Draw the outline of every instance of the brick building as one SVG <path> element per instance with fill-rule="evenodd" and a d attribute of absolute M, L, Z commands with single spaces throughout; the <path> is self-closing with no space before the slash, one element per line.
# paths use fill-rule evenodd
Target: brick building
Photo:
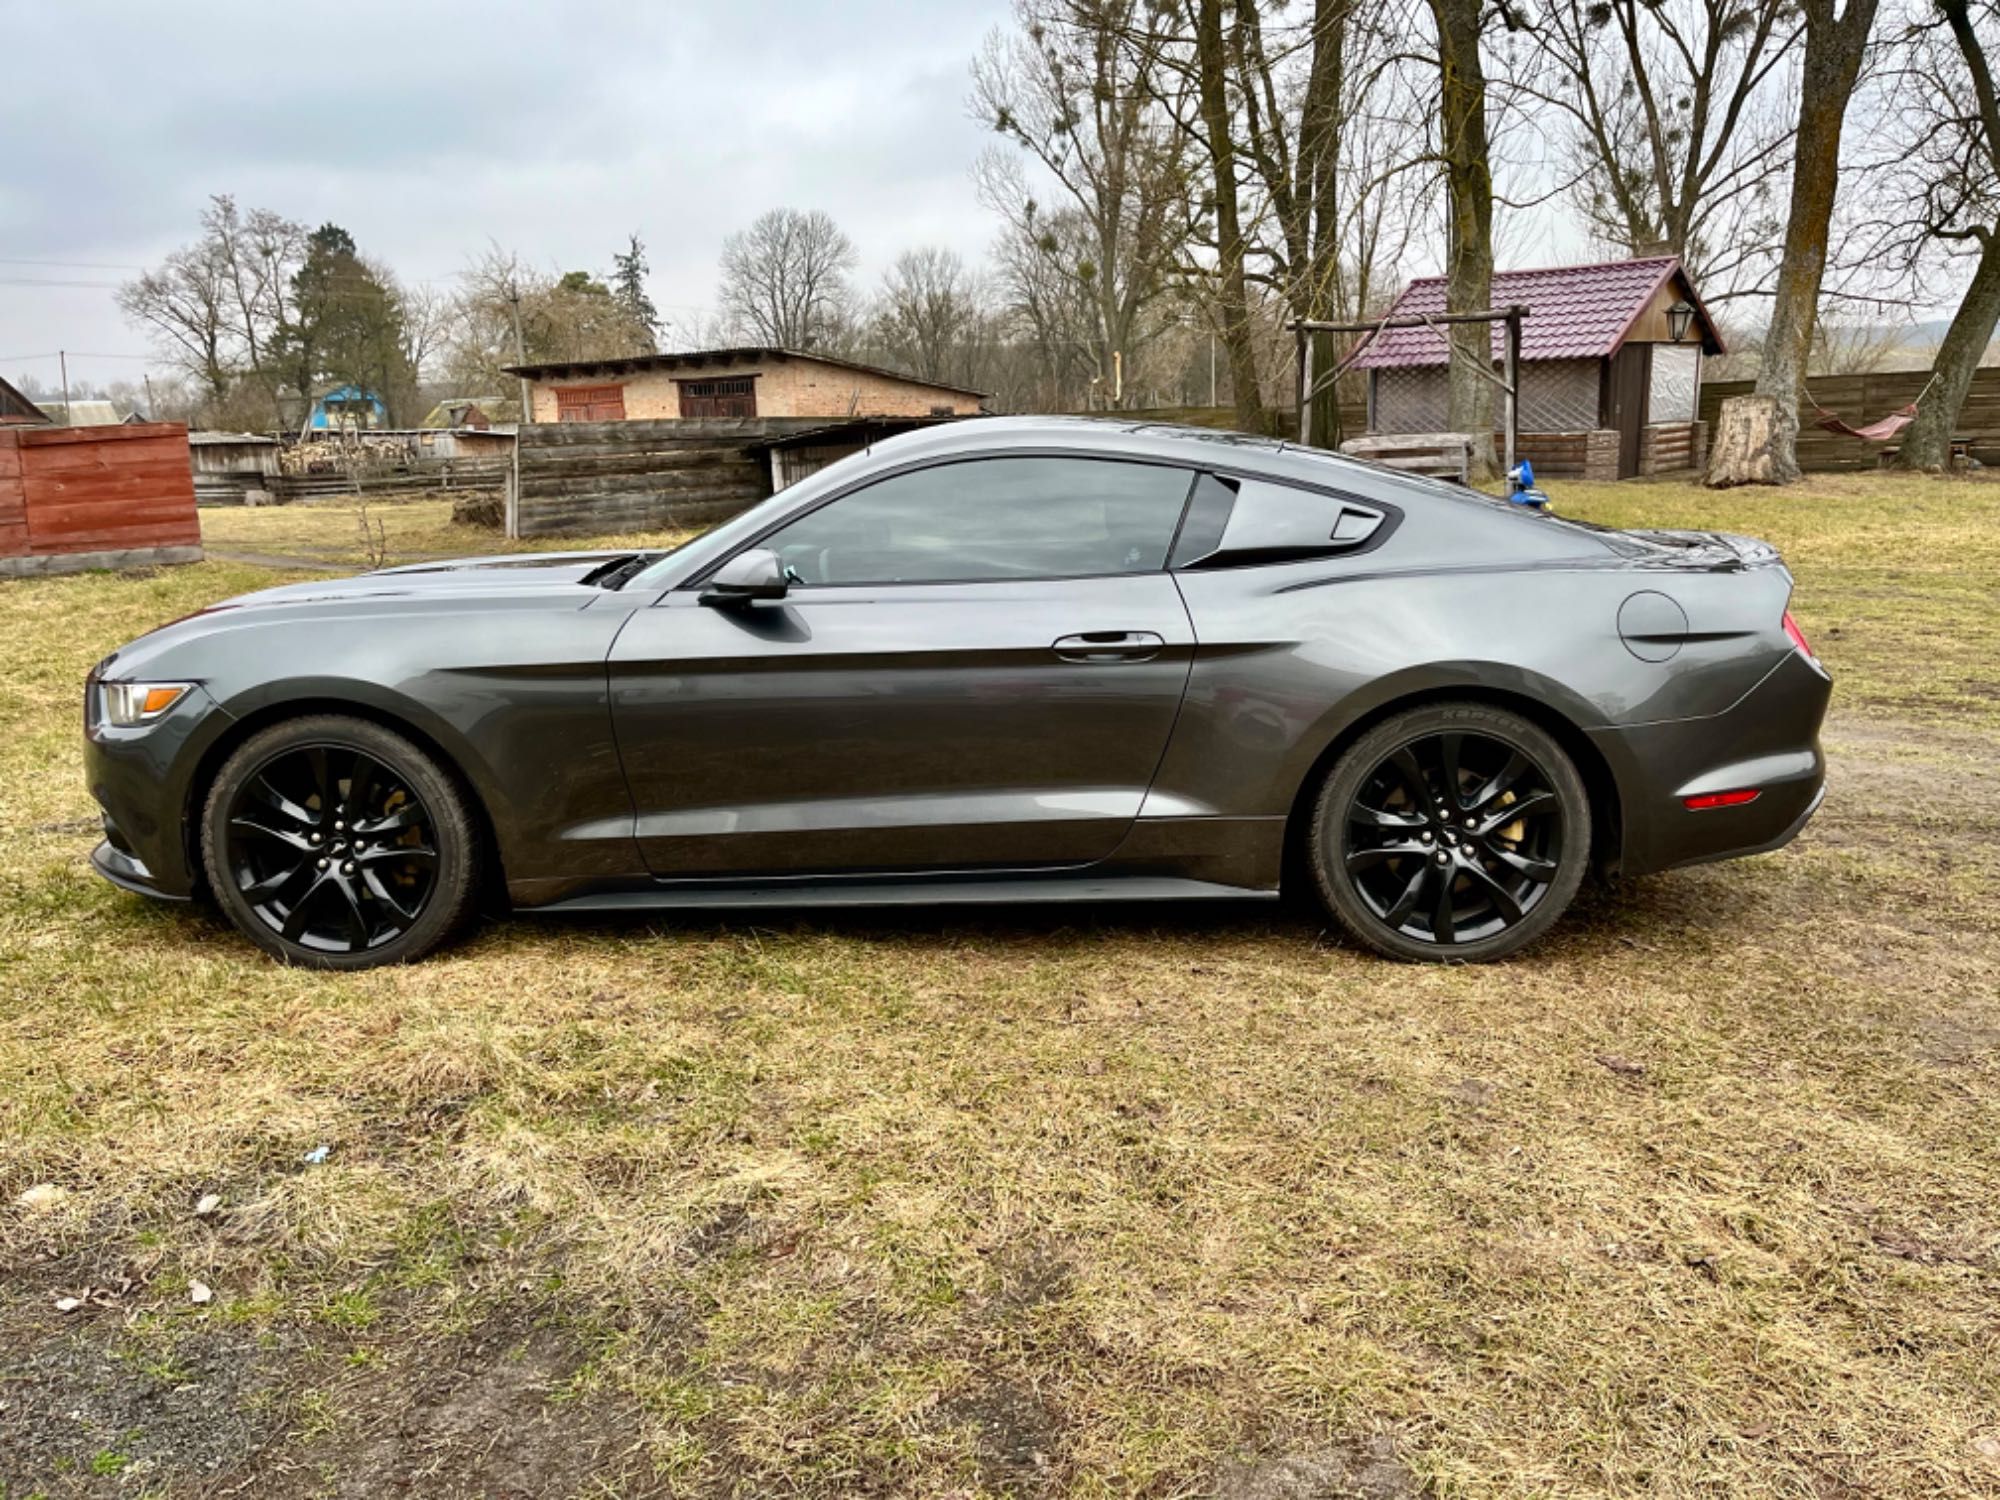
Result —
<path fill-rule="evenodd" d="M 1522 327 L 1518 451 L 1541 475 L 1607 479 L 1699 467 L 1705 462 L 1706 426 L 1698 418 L 1703 356 L 1724 353 L 1724 345 L 1682 265 L 1671 256 L 1572 267 L 1495 273 L 1490 304 L 1528 308 Z M 1446 346 L 1441 328 L 1417 327 L 1378 331 L 1350 364 L 1368 375 L 1368 431 L 1372 434 L 1436 433 L 1446 429 Z M 1396 318 L 1441 314 L 1446 310 L 1443 277 L 1413 280 L 1387 314 Z"/>
<path fill-rule="evenodd" d="M 775 347 L 743 347 L 594 361 L 523 365 L 507 371 L 529 382 L 533 423 L 644 420 L 933 418 L 974 415 L 980 410 L 981 392 L 916 379 L 846 360 Z"/>

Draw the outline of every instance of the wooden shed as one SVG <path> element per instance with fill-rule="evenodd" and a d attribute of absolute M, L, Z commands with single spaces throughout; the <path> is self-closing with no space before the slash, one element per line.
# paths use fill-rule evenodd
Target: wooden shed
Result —
<path fill-rule="evenodd" d="M 0 577 L 198 561 L 202 557 L 187 430 L 175 422 L 101 427 L 65 428 L 0 424 Z"/>
<path fill-rule="evenodd" d="M 1518 451 L 1544 476 L 1610 479 L 1700 467 L 1706 458 L 1706 426 L 1698 416 L 1703 356 L 1724 353 L 1723 342 L 1678 258 L 1658 257 L 1580 266 L 1496 273 L 1492 282 L 1493 306 L 1524 305 Z M 1436 433 L 1446 428 L 1446 346 L 1441 328 L 1416 327 L 1379 331 L 1351 363 L 1368 377 L 1368 431 L 1372 434 Z M 1411 281 L 1388 315 L 1397 318 L 1440 314 L 1446 309 L 1444 280 L 1436 277 Z"/>
<path fill-rule="evenodd" d="M 278 440 L 262 434 L 207 430 L 190 432 L 189 436 L 196 500 L 201 505 L 267 504 L 280 469 Z"/>

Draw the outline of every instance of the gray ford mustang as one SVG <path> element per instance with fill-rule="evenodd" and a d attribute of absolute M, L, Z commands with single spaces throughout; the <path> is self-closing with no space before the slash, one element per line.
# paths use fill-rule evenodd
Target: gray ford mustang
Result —
<path fill-rule="evenodd" d="M 105 820 L 94 866 L 117 885 L 167 899 L 209 896 L 254 943 L 291 962 L 344 969 L 419 958 L 461 930 L 482 897 L 541 912 L 1123 898 L 1273 897 L 1296 870 L 1358 944 L 1399 960 L 1488 960 L 1520 949 L 1555 923 L 1589 870 L 1645 872 L 1779 848 L 1800 830 L 1823 796 L 1818 734 L 1831 683 L 1786 612 L 1792 579 L 1770 546 L 1721 533 L 1607 531 L 1377 466 L 1259 439 L 1150 425 L 1039 418 L 951 423 L 877 444 L 672 552 L 511 556 L 405 567 L 254 592 L 156 630 L 103 659 L 86 685 L 86 773 Z"/>

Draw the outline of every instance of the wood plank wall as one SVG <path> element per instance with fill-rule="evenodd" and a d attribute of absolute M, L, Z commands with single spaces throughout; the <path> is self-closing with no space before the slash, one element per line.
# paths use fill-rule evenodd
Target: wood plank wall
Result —
<path fill-rule="evenodd" d="M 109 427 L 0 429 L 0 556 L 49 556 L 199 545 L 188 434 L 180 424 L 156 423 Z"/>
<path fill-rule="evenodd" d="M 1928 370 L 1861 375 L 1813 377 L 1806 387 L 1819 404 L 1857 427 L 1872 422 L 1916 400 L 1932 377 Z M 1808 401 L 1801 401 L 1798 455 L 1802 469 L 1827 472 L 1874 469 L 1882 446 L 1822 431 L 1815 425 L 1824 415 Z M 1973 456 L 1987 464 L 2000 464 L 2000 367 L 1977 370 L 1954 435 L 1969 439 Z M 1754 393 L 1754 381 L 1704 383 L 1700 402 L 1702 418 L 1713 426 L 1724 398 Z"/>
<path fill-rule="evenodd" d="M 824 419 L 722 419 L 705 421 L 645 420 L 586 423 L 541 423 L 524 426 L 519 433 L 518 529 L 521 536 L 619 533 L 676 528 L 706 528 L 743 511 L 772 494 L 768 453 L 750 446 L 761 439 L 828 425 Z"/>

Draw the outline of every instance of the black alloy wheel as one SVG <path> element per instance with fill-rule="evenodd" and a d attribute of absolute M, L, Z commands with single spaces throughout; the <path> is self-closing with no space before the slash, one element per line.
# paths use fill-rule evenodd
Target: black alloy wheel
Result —
<path fill-rule="evenodd" d="M 329 717 L 292 721 L 253 737 L 226 763 L 211 792 L 203 828 L 205 861 L 214 893 L 234 923 L 267 950 L 290 961 L 334 968 L 359 968 L 416 957 L 446 938 L 471 905 L 471 832 L 458 790 L 418 748 L 378 725 Z"/>
<path fill-rule="evenodd" d="M 1501 710 L 1466 703 L 1417 710 L 1388 721 L 1365 736 L 1341 759 L 1323 794 L 1314 832 L 1314 865 L 1324 897 L 1350 932 L 1375 951 L 1399 958 L 1474 961 L 1502 956 L 1531 942 L 1559 917 L 1580 883 L 1590 846 L 1590 810 L 1581 779 L 1559 745 L 1535 724 Z"/>

